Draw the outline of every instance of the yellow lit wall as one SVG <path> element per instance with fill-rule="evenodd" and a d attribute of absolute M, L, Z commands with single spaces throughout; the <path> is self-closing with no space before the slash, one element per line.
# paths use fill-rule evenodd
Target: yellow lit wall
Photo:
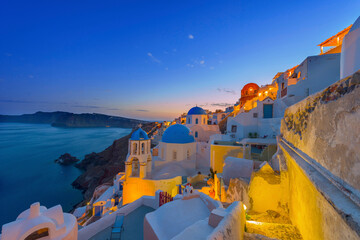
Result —
<path fill-rule="evenodd" d="M 281 146 L 285 156 L 288 170 L 285 174 L 288 184 L 289 208 L 289 214 L 292 222 L 300 231 L 304 240 L 311 240 L 315 239 L 319 240 L 326 239 L 344 240 L 349 239 L 358 239 L 357 235 L 345 222 L 340 215 L 316 188 L 314 185 L 305 174 L 304 171 Z"/>
<path fill-rule="evenodd" d="M 218 173 L 221 173 L 223 170 L 223 165 L 226 158 L 226 157 L 230 156 L 234 157 L 243 158 L 243 148 L 240 146 L 236 146 L 216 145 L 212 144 L 211 147 L 211 157 L 210 164 L 212 169 Z"/>
<path fill-rule="evenodd" d="M 182 183 L 182 176 L 177 176 L 177 177 L 169 179 L 156 180 L 136 178 L 128 177 L 124 183 L 123 192 L 123 204 L 130 203 L 140 198 L 144 195 L 151 196 L 155 196 L 155 192 L 158 190 L 166 191 L 174 196 L 177 194 L 177 185 Z"/>
<path fill-rule="evenodd" d="M 284 200 L 284 194 L 286 194 L 285 185 L 281 184 L 280 175 L 276 175 L 269 165 L 265 165 L 262 169 L 254 173 L 250 183 L 249 194 L 251 205 L 251 210 L 258 212 L 265 212 L 268 210 L 273 210 L 283 214 L 287 211 L 281 207 L 286 203 L 286 196 Z"/>

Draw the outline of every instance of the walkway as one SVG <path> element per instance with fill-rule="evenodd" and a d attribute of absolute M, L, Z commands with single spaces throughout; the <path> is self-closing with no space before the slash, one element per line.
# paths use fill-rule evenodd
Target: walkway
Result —
<path fill-rule="evenodd" d="M 142 240 L 143 238 L 143 228 L 144 218 L 147 213 L 154 211 L 154 209 L 150 207 L 146 206 L 143 205 L 135 210 L 129 214 L 125 216 L 124 221 L 123 230 L 121 236 L 121 240 Z"/>

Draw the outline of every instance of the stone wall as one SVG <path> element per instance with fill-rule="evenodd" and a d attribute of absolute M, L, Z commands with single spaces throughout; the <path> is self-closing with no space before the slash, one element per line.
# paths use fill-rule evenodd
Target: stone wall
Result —
<path fill-rule="evenodd" d="M 331 182 L 315 169 L 301 157 L 291 150 L 284 144 L 280 144 L 279 155 L 287 164 L 281 163 L 281 179 L 282 185 L 287 185 L 283 193 L 289 197 L 288 201 L 286 205 L 289 209 L 289 216 L 292 223 L 299 229 L 304 240 L 311 240 L 315 239 L 320 240 L 352 240 L 359 239 L 359 215 L 360 211 L 358 206 L 349 199 L 335 186 Z"/>
<path fill-rule="evenodd" d="M 288 108 L 285 112 L 281 127 L 281 134 L 284 139 L 309 156 L 334 175 L 335 179 L 340 182 L 357 195 L 360 196 L 360 137 L 360 70 L 353 75 L 337 82 L 327 88 L 323 91 L 313 95 L 294 105 Z"/>

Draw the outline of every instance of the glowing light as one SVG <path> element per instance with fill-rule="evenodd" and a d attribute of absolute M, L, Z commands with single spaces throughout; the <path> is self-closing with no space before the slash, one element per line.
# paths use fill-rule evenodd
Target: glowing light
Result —
<path fill-rule="evenodd" d="M 266 96 L 268 93 L 268 91 L 265 91 Z"/>
<path fill-rule="evenodd" d="M 247 208 L 245 204 L 243 204 L 243 207 L 246 212 Z"/>
<path fill-rule="evenodd" d="M 263 93 L 259 93 L 258 96 L 261 96 L 262 94 Z"/>

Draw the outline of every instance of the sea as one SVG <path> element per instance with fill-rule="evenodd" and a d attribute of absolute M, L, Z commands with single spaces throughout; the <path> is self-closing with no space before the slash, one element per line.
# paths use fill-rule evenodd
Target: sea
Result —
<path fill-rule="evenodd" d="M 29 208 L 32 203 L 37 202 L 49 208 L 59 204 L 61 205 L 64 211 L 70 211 L 74 205 L 82 200 L 82 196 L 81 191 L 75 189 L 70 185 L 82 172 L 73 166 L 62 166 L 53 162 L 62 154 L 68 153 L 82 160 L 86 154 L 93 152 L 99 152 L 105 149 L 112 144 L 114 140 L 118 139 L 130 133 L 132 129 L 114 128 L 60 128 L 45 124 L 0 123 L 0 226 L 6 223 L 16 220 L 16 217 L 23 211 Z"/>

